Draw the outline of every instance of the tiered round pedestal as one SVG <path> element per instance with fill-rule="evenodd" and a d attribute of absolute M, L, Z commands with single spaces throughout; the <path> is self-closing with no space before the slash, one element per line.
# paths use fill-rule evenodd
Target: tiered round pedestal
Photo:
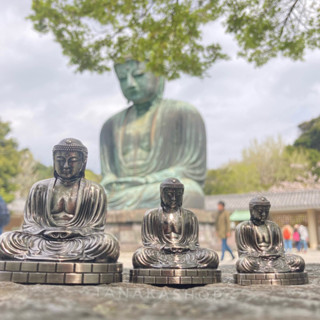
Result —
<path fill-rule="evenodd" d="M 221 271 L 217 269 L 142 269 L 134 269 L 130 270 L 130 282 L 135 283 L 139 283 L 159 285 L 199 285 L 212 284 L 221 282 Z"/>
<path fill-rule="evenodd" d="M 299 285 L 308 284 L 308 276 L 307 272 L 292 272 L 288 273 L 240 273 L 234 274 L 234 279 L 235 283 L 241 285 L 245 286 L 252 285 Z"/>
<path fill-rule="evenodd" d="M 18 283 L 33 284 L 76 284 L 80 285 L 93 284 L 107 284 L 122 281 L 122 273 L 123 267 L 121 263 L 84 263 L 62 262 L 25 261 L 0 261 L 0 281 L 9 281 Z"/>

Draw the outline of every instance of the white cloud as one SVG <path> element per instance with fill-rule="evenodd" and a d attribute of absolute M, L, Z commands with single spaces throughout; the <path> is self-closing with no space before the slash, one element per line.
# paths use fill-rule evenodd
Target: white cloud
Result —
<path fill-rule="evenodd" d="M 30 13 L 30 1 L 13 0 L 1 3 L 0 20 L 0 27 L 2 31 L 0 35 L 0 117 L 4 120 L 12 122 L 13 134 L 18 140 L 21 147 L 28 147 L 40 161 L 46 164 L 51 164 L 51 147 L 62 138 L 70 136 L 81 139 L 89 148 L 89 167 L 99 172 L 99 136 L 101 127 L 107 118 L 126 106 L 126 101 L 121 93 L 115 74 L 93 75 L 88 73 L 76 74 L 67 65 L 68 59 L 62 55 L 60 47 L 49 35 L 43 36 L 33 31 L 31 23 L 24 18 Z M 204 29 L 205 37 L 209 41 L 220 41 L 233 58 L 231 61 L 219 62 L 210 69 L 208 78 L 200 79 L 185 76 L 166 85 L 165 97 L 186 101 L 195 105 L 204 117 L 207 126 L 208 144 L 208 167 L 216 167 L 229 160 L 241 157 L 241 150 L 255 138 L 261 139 L 281 134 L 289 144 L 298 136 L 297 124 L 319 115 L 320 82 L 317 70 L 320 70 L 320 63 L 317 52 L 307 53 L 306 62 L 294 62 L 279 58 L 260 69 L 256 69 L 244 61 L 235 57 L 235 45 L 231 37 L 223 34 L 222 28 L 212 24 Z"/>

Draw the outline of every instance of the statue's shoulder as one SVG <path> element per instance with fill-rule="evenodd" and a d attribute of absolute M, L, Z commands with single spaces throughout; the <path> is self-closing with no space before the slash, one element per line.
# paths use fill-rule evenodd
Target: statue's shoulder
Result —
<path fill-rule="evenodd" d="M 116 123 L 121 119 L 123 119 L 125 115 L 131 107 L 128 107 L 124 109 L 113 115 L 104 122 L 102 129 L 106 129 L 112 126 Z"/>
<path fill-rule="evenodd" d="M 55 178 L 48 178 L 50 179 L 46 179 L 38 181 L 32 185 L 31 190 L 48 189 L 48 188 L 52 182 L 53 184 L 55 180 Z"/>
<path fill-rule="evenodd" d="M 94 189 L 99 191 L 100 192 L 101 192 L 105 193 L 105 191 L 103 187 L 99 184 L 90 180 L 84 179 L 82 179 L 88 186 Z"/>
<path fill-rule="evenodd" d="M 271 227 L 280 229 L 280 227 L 278 226 L 279 225 L 274 222 L 270 220 L 268 220 L 267 219 L 266 224 Z"/>
<path fill-rule="evenodd" d="M 188 111 L 191 113 L 199 114 L 198 110 L 191 104 L 183 101 L 174 100 L 170 99 L 163 99 L 161 105 L 164 108 L 168 108 L 172 113 L 173 109 L 175 111 L 187 112 Z"/>
<path fill-rule="evenodd" d="M 144 218 L 148 218 L 152 216 L 154 216 L 158 214 L 159 210 L 158 208 L 152 208 L 154 209 L 150 209 L 145 212 L 144 217 Z"/>
<path fill-rule="evenodd" d="M 186 215 L 191 216 L 189 217 L 193 217 L 197 219 L 197 218 L 196 214 L 192 211 L 188 209 L 184 208 L 182 208 L 182 209 Z"/>
<path fill-rule="evenodd" d="M 252 227 L 251 221 L 249 219 L 248 221 L 244 221 L 237 225 L 236 229 L 239 230 L 243 229 L 247 227 Z"/>

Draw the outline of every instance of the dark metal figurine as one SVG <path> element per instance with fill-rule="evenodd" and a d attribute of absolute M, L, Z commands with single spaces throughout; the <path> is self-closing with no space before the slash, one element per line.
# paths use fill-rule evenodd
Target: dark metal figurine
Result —
<path fill-rule="evenodd" d="M 32 261 L 52 261 L 58 264 L 64 262 L 72 262 L 66 270 L 80 269 L 81 262 L 90 262 L 85 269 L 89 273 L 93 271 L 93 264 L 107 264 L 111 263 L 115 264 L 119 256 L 119 244 L 115 237 L 105 232 L 106 222 L 106 194 L 101 186 L 84 178 L 88 153 L 86 147 L 77 139 L 69 138 L 63 140 L 53 148 L 54 178 L 36 182 L 31 189 L 25 206 L 24 221 L 21 231 L 15 231 L 4 233 L 0 239 L 0 259 L 5 260 Z M 19 264 L 19 270 L 8 270 L 5 264 L 0 270 L 7 271 L 20 271 L 23 264 Z M 51 269 L 44 267 L 45 271 L 57 272 L 57 265 L 53 270 L 51 265 Z M 39 272 L 39 265 L 30 268 L 35 272 Z M 15 262 L 6 263 L 12 267 Z M 120 271 L 119 267 L 114 266 L 115 270 Z"/>
<path fill-rule="evenodd" d="M 189 210 L 182 208 L 184 189 L 183 185 L 177 178 L 169 178 L 162 182 L 160 187 L 161 197 L 161 207 L 147 211 L 144 217 L 142 225 L 142 240 L 143 246 L 136 251 L 133 256 L 133 265 L 135 269 L 131 271 L 131 281 L 136 282 L 167 284 L 193 284 L 192 280 L 192 276 L 197 277 L 197 284 L 203 284 L 203 281 L 212 281 L 207 283 L 218 282 L 220 273 L 216 270 L 219 264 L 219 259 L 217 253 L 212 250 L 199 247 L 198 237 L 199 229 L 198 220 L 194 213 Z M 207 271 L 196 270 L 194 269 L 211 269 L 210 275 Z"/>
<path fill-rule="evenodd" d="M 252 199 L 249 205 L 251 217 L 250 221 L 243 222 L 237 226 L 236 233 L 236 241 L 238 250 L 239 258 L 236 265 L 237 270 L 239 274 L 235 276 L 237 282 L 245 281 L 239 284 L 272 284 L 273 281 L 276 284 L 301 284 L 299 283 L 287 283 L 291 276 L 279 275 L 280 273 L 297 273 L 293 279 L 300 279 L 304 284 L 307 279 L 307 274 L 303 272 L 305 268 L 305 262 L 301 256 L 290 254 L 285 254 L 284 250 L 282 234 L 281 230 L 277 224 L 268 220 L 271 204 L 264 196 L 259 196 Z M 274 277 L 270 276 L 271 272 L 278 275 Z M 251 274 L 260 274 L 255 277 Z"/>

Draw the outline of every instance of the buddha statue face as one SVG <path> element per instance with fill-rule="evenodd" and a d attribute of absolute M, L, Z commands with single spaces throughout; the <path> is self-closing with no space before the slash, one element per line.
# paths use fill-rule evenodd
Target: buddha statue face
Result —
<path fill-rule="evenodd" d="M 164 78 L 155 76 L 152 72 L 146 71 L 146 67 L 144 62 L 140 62 L 133 60 L 128 60 L 123 63 L 115 65 L 115 71 L 120 82 L 121 89 L 124 95 L 127 99 L 135 104 L 143 104 L 153 100 L 157 97 L 162 95 L 163 91 L 164 83 Z"/>
<path fill-rule="evenodd" d="M 260 225 L 265 223 L 266 219 L 267 221 L 269 216 L 270 206 L 268 205 L 256 205 L 250 210 L 251 218 L 254 224 Z"/>
<path fill-rule="evenodd" d="M 64 180 L 71 180 L 81 176 L 82 171 L 83 173 L 84 163 L 83 155 L 81 152 L 75 151 L 56 151 L 54 154 L 54 165 L 55 171 L 59 177 L 63 179 Z"/>
<path fill-rule="evenodd" d="M 164 188 L 161 195 L 162 205 L 163 206 L 168 209 L 171 210 L 177 210 L 182 206 L 183 200 L 183 195 L 184 191 L 183 188 Z"/>

